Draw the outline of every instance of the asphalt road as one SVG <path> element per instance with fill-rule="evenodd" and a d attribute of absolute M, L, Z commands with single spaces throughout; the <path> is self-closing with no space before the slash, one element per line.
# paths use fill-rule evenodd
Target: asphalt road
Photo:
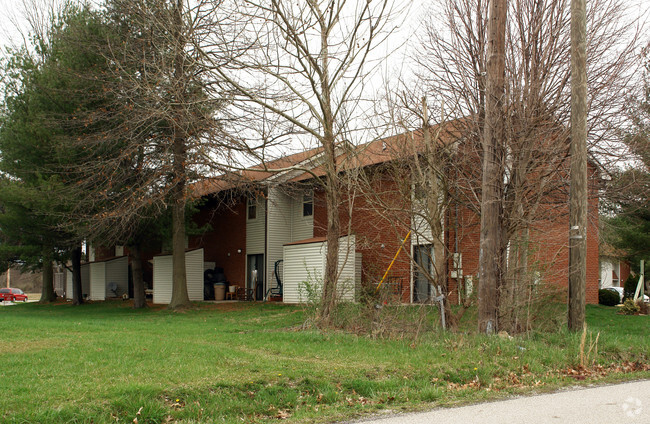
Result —
<path fill-rule="evenodd" d="M 477 404 L 463 407 L 433 410 L 428 412 L 398 415 L 361 420 L 355 423 L 398 424 L 429 424 L 433 423 L 456 424 L 470 424 L 474 423 L 489 424 L 515 423 L 556 424 L 566 423 L 575 424 L 588 424 L 637 423 L 650 424 L 650 380 L 573 390 L 535 396 L 514 398 L 508 400 Z"/>

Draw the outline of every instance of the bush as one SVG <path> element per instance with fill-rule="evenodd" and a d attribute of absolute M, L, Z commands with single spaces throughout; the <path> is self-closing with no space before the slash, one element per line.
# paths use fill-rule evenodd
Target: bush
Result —
<path fill-rule="evenodd" d="M 642 300 L 644 299 L 638 299 L 636 303 L 639 308 L 639 310 L 640 314 L 647 315 L 648 315 L 649 311 L 649 305 Z"/>
<path fill-rule="evenodd" d="M 607 306 L 614 306 L 620 303 L 620 296 L 616 292 L 609 290 L 603 289 L 598 290 L 598 300 L 599 304 Z"/>
<path fill-rule="evenodd" d="M 640 309 L 638 305 L 631 299 L 626 299 L 624 302 L 623 306 L 621 309 L 621 313 L 625 314 L 626 315 L 634 315 L 638 313 L 639 313 Z"/>
<path fill-rule="evenodd" d="M 631 273 L 625 281 L 624 285 L 623 300 L 629 299 L 633 299 L 636 289 L 638 282 L 639 277 L 633 275 Z"/>

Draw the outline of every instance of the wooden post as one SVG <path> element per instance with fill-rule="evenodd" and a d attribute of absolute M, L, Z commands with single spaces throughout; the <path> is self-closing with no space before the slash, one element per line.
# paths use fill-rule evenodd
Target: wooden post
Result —
<path fill-rule="evenodd" d="M 478 321 L 478 331 L 487 334 L 495 334 L 498 330 L 498 289 L 501 279 L 502 251 L 501 253 L 502 229 L 501 221 L 502 217 L 503 169 L 504 122 L 505 70 L 505 41 L 507 10 L 508 5 L 506 0 L 491 0 L 489 6 L 488 39 L 485 124 L 483 143 L 481 216 L 481 228 L 479 262 Z"/>
<path fill-rule="evenodd" d="M 569 232 L 569 265 L 568 328 L 573 331 L 583 331 L 585 317 L 586 273 L 587 203 L 587 151 L 586 147 L 587 133 L 587 85 L 586 62 L 586 0 L 572 0 L 571 5 L 571 139 L 570 154 L 571 158 Z"/>

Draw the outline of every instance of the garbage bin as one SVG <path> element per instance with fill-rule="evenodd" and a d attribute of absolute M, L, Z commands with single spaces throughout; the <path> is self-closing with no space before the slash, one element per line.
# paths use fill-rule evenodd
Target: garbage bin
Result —
<path fill-rule="evenodd" d="M 225 297 L 226 287 L 225 283 L 216 283 L 214 285 L 215 299 L 216 301 L 225 300 Z"/>

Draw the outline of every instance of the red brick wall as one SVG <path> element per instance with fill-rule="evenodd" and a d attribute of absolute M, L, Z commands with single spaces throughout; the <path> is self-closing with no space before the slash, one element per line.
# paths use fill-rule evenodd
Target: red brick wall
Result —
<path fill-rule="evenodd" d="M 396 183 L 378 173 L 371 181 L 371 187 L 378 197 L 370 199 L 357 194 L 354 198 L 345 197 L 339 208 L 342 235 L 350 233 L 355 235 L 357 251 L 362 254 L 362 283 L 368 287 L 374 287 L 379 283 L 401 245 L 410 227 L 408 215 L 404 213 L 404 203 L 400 200 L 402 196 Z M 406 252 L 401 251 L 386 278 L 384 284 L 390 283 L 392 288 L 401 292 L 395 294 L 404 302 L 410 302 L 410 240 L 405 243 Z M 314 237 L 326 236 L 327 211 L 324 192 L 316 190 L 314 198 Z M 351 203 L 353 213 L 349 213 Z M 381 205 L 388 206 L 385 210 Z"/>
<path fill-rule="evenodd" d="M 405 209 L 404 197 L 396 183 L 383 176 L 372 179 L 372 188 L 379 193 L 378 198 L 371 201 L 361 196 L 355 197 L 350 231 L 356 235 L 358 249 L 363 255 L 363 280 L 367 285 L 378 282 L 389 265 L 410 225 L 405 217 L 398 212 Z M 532 253 L 528 263 L 540 270 L 542 280 L 565 290 L 568 284 L 568 205 L 565 193 L 563 198 L 542 206 L 538 223 L 532 228 L 530 236 Z M 451 253 L 458 251 L 462 254 L 462 264 L 463 276 L 478 276 L 480 229 L 480 217 L 470 208 L 458 205 L 450 207 L 446 221 L 446 238 L 450 254 L 448 265 L 448 284 L 450 300 L 455 303 L 458 299 L 458 282 L 451 277 L 452 265 Z M 589 203 L 589 218 L 587 246 L 587 288 L 586 299 L 588 303 L 597 303 L 599 270 L 598 259 L 598 196 L 592 179 L 592 188 Z M 402 281 L 402 301 L 410 302 L 410 242 L 406 243 L 408 254 L 401 253 L 388 276 Z M 323 191 L 315 191 L 314 236 L 326 236 L 326 209 Z M 343 234 L 348 233 L 349 200 L 342 203 L 339 209 Z M 380 210 L 381 202 L 388 210 Z"/>
<path fill-rule="evenodd" d="M 627 279 L 631 273 L 630 263 L 626 261 L 620 261 L 620 273 L 619 271 L 620 286 L 622 287 Z"/>
<path fill-rule="evenodd" d="M 203 205 L 193 219 L 200 227 L 208 223 L 212 227 L 209 231 L 197 236 L 190 237 L 189 244 L 189 249 L 204 248 L 204 261 L 209 262 L 215 262 L 216 266 L 224 268 L 224 273 L 230 283 L 243 287 L 245 282 L 246 256 L 246 218 L 245 199 L 238 199 L 227 205 L 213 200 Z"/>

